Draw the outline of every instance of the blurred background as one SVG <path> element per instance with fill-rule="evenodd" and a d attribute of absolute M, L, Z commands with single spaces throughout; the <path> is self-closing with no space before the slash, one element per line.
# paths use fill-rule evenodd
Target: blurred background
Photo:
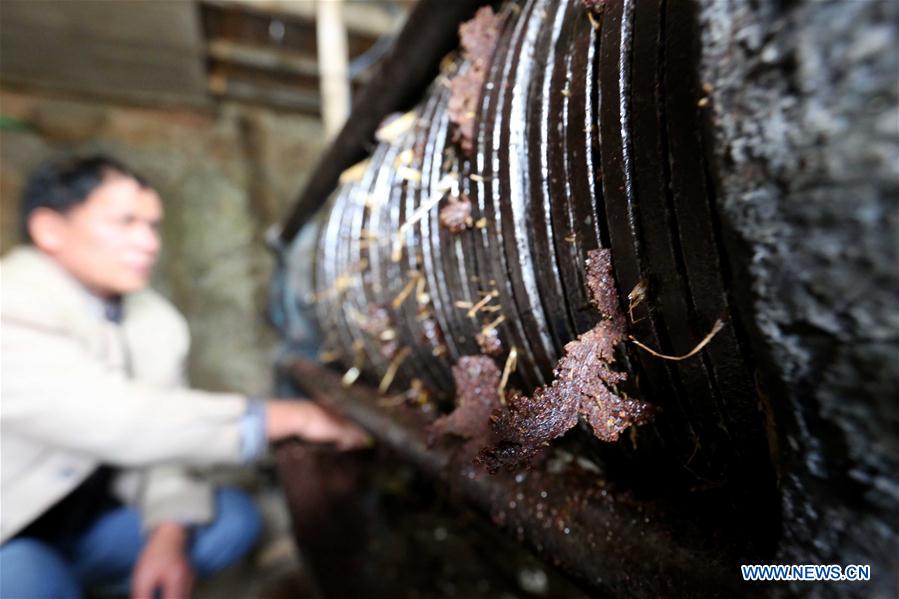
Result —
<path fill-rule="evenodd" d="M 0 11 L 0 249 L 4 253 L 18 242 L 19 191 L 31 170 L 45 160 L 65 154 L 108 153 L 142 174 L 158 189 L 165 204 L 164 249 L 153 284 L 187 316 L 192 335 L 189 374 L 193 387 L 265 396 L 273 392 L 272 364 L 278 338 L 266 321 L 266 296 L 274 261 L 264 242 L 270 226 L 283 220 L 328 141 L 346 117 L 354 92 L 364 85 L 405 19 L 415 0 L 340 1 L 290 0 L 1 0 Z M 254 490 L 266 516 L 265 536 L 259 550 L 242 569 L 199 586 L 199 597 L 260 596 L 279 591 L 294 597 L 303 588 L 286 509 L 270 463 L 255 471 L 222 471 L 223 480 Z"/>
<path fill-rule="evenodd" d="M 164 254 L 156 275 L 156 285 L 189 319 L 193 340 L 190 369 L 191 383 L 200 388 L 262 394 L 271 392 L 271 355 L 275 347 L 275 333 L 262 324 L 272 261 L 263 243 L 268 227 L 283 220 L 328 140 L 346 118 L 353 92 L 365 83 L 414 3 L 409 0 L 348 1 L 282 0 L 77 0 L 1 0 L 0 7 L 0 137 L 2 192 L 0 248 L 4 253 L 18 242 L 18 199 L 25 176 L 41 161 L 65 153 L 109 153 L 145 176 L 159 191 L 165 203 Z"/>

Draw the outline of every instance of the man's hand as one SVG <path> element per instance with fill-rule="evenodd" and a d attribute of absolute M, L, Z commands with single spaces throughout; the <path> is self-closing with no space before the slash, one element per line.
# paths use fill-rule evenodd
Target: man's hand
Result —
<path fill-rule="evenodd" d="M 311 401 L 268 400 L 266 407 L 266 432 L 269 440 L 275 441 L 295 436 L 311 442 L 335 444 L 338 449 L 346 450 L 364 447 L 371 444 L 371 439 L 367 433 L 349 421 L 326 410 Z"/>
<path fill-rule="evenodd" d="M 186 599 L 190 594 L 193 584 L 193 571 L 187 557 L 187 532 L 183 526 L 169 521 L 160 525 L 153 530 L 147 543 L 139 557 L 133 573 L 132 599 L 156 599 L 154 593 L 158 590 L 162 599 Z"/>

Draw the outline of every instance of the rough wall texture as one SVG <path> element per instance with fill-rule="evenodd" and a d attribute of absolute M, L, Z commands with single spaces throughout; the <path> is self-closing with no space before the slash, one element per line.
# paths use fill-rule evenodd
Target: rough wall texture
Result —
<path fill-rule="evenodd" d="M 0 113 L 5 119 L 0 138 L 0 189 L 2 221 L 0 248 L 5 252 L 18 241 L 18 195 L 29 171 L 42 161 L 67 152 L 85 153 L 102 152 L 116 157 L 147 177 L 160 192 L 167 210 L 163 230 L 164 250 L 154 284 L 186 314 L 194 337 L 189 372 L 195 387 L 263 394 L 271 390 L 271 367 L 276 338 L 265 320 L 266 293 L 273 262 L 263 242 L 266 228 L 281 219 L 303 184 L 322 147 L 322 133 L 318 120 L 231 105 L 222 106 L 217 114 L 142 109 L 34 95 L 23 92 L 0 90 Z"/>
<path fill-rule="evenodd" d="M 873 563 L 874 587 L 818 586 L 815 594 L 864 592 L 866 596 L 896 596 L 899 537 L 895 510 L 899 502 L 899 403 L 899 149 L 899 4 L 888 0 L 701 2 L 703 81 L 714 82 L 710 124 L 716 138 L 721 210 L 730 235 L 730 248 L 745 309 L 755 321 L 757 348 L 781 383 L 771 384 L 779 442 L 784 536 L 779 557 L 782 563 Z"/>

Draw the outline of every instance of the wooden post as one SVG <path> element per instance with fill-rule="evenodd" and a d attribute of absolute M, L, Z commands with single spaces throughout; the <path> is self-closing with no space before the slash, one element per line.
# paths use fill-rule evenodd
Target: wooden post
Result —
<path fill-rule="evenodd" d="M 348 116 L 350 104 L 350 85 L 348 71 L 348 44 L 347 33 L 342 16 L 343 0 L 318 0 L 316 24 L 323 125 L 327 139 L 331 139 L 340 131 Z"/>

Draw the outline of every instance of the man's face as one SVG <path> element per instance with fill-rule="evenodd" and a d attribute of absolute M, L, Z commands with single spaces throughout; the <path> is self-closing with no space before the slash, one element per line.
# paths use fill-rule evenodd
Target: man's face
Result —
<path fill-rule="evenodd" d="M 82 204 L 76 206 L 63 215 L 46 210 L 39 216 L 32 215 L 32 236 L 37 246 L 50 255 L 71 274 L 93 291 L 105 297 L 137 291 L 147 286 L 161 247 L 159 228 L 162 217 L 162 204 L 158 195 L 154 190 L 142 186 L 132 178 L 118 174 L 109 174 L 101 185 L 94 190 Z M 52 235 L 34 235 L 36 226 L 45 226 Z M 34 223 L 40 219 L 50 219 L 40 225 Z"/>

